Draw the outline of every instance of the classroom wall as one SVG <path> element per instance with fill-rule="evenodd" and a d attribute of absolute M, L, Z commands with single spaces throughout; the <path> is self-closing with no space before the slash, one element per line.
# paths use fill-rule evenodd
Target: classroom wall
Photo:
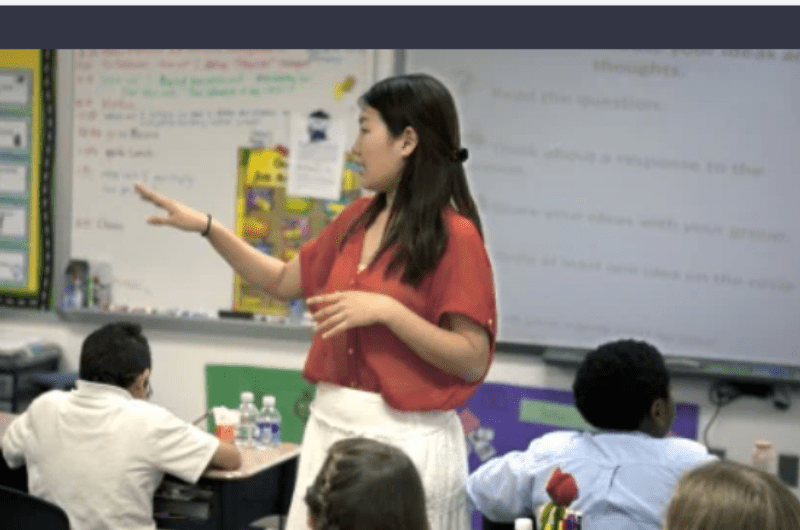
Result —
<path fill-rule="evenodd" d="M 250 364 L 268 367 L 302 369 L 308 346 L 308 341 L 246 338 L 227 335 L 180 332 L 159 329 L 149 330 L 145 328 L 153 354 L 153 374 L 151 379 L 154 389 L 153 401 L 168 408 L 187 421 L 195 420 L 205 409 L 204 365 L 208 363 Z M 775 442 L 777 453 L 797 454 L 800 450 L 800 391 L 791 392 L 792 404 L 786 412 L 775 409 L 771 401 L 744 397 L 723 408 L 711 429 L 709 435 L 712 446 L 724 449 L 729 459 L 749 464 L 754 439 L 767 439 Z M 65 351 L 62 370 L 77 370 L 82 339 L 98 325 L 91 324 L 63 322 L 54 314 L 37 315 L 0 309 L 0 339 L 34 337 L 52 340 L 61 344 Z M 575 369 L 545 365 L 539 357 L 528 354 L 499 352 L 486 380 L 521 385 L 569 389 Z M 696 403 L 700 408 L 700 435 L 715 409 L 708 399 L 709 379 L 674 378 L 673 393 L 677 401 Z M 800 496 L 800 489 L 794 488 L 794 492 Z"/>

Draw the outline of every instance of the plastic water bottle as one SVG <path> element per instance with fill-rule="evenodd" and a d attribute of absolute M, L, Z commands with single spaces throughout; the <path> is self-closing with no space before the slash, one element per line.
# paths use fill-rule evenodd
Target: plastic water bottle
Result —
<path fill-rule="evenodd" d="M 242 446 L 253 446 L 258 437 L 256 420 L 258 412 L 253 402 L 254 398 L 253 393 L 248 391 L 243 391 L 240 396 L 240 404 L 239 408 L 240 416 L 237 432 L 237 443 Z"/>
<path fill-rule="evenodd" d="M 260 435 L 260 445 L 265 448 L 272 448 L 277 446 L 281 441 L 281 428 L 282 418 L 276 406 L 276 396 L 266 395 L 262 399 L 263 407 L 259 413 L 257 422 Z"/>

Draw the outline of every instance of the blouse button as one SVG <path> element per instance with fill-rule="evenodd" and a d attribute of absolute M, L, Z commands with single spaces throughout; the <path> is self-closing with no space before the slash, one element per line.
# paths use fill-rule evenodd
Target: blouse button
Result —
<path fill-rule="evenodd" d="M 347 352 L 349 355 L 353 355 L 354 353 L 354 349 L 352 348 L 348 348 Z"/>
<path fill-rule="evenodd" d="M 489 319 L 488 322 L 489 325 L 491 326 L 493 322 L 493 320 L 491 319 Z"/>
<path fill-rule="evenodd" d="M 350 385 L 352 388 L 356 388 L 357 384 L 355 381 L 351 381 L 350 384 Z"/>

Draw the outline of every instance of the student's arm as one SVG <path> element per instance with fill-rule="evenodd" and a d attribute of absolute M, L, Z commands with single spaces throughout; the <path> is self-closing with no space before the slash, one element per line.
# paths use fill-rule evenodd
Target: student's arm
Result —
<path fill-rule="evenodd" d="M 241 454 L 235 444 L 228 442 L 220 442 L 219 446 L 212 456 L 209 467 L 219 468 L 225 470 L 235 470 L 240 468 L 242 463 Z"/>
<path fill-rule="evenodd" d="M 467 494 L 474 507 L 490 520 L 496 522 L 511 522 L 520 517 L 533 517 L 533 495 L 535 463 L 531 461 L 529 450 L 525 452 L 519 451 L 512 451 L 503 456 L 489 460 L 468 477 L 466 487 Z"/>
<path fill-rule="evenodd" d="M 226 469 L 237 469 L 241 464 L 241 457 L 236 447 L 228 443 L 224 443 L 211 434 L 177 417 L 166 409 L 147 403 L 141 403 L 142 415 L 138 418 L 142 423 L 142 429 L 148 431 L 144 440 L 146 453 L 155 468 L 190 483 L 195 483 L 210 466 Z"/>
<path fill-rule="evenodd" d="M 215 249 L 234 269 L 246 281 L 261 288 L 272 296 L 285 300 L 299 297 L 301 293 L 300 272 L 300 263 L 297 256 L 288 263 L 277 258 L 264 254 L 213 218 L 210 230 L 206 237 Z M 134 187 L 141 197 L 166 211 L 166 215 L 160 216 L 155 215 L 148 217 L 148 223 L 155 225 L 167 225 L 186 231 L 201 233 L 207 229 L 208 215 L 139 184 Z"/>

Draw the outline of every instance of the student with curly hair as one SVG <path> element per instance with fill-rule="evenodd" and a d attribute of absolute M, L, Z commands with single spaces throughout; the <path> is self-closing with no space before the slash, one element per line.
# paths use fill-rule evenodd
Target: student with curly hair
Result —
<path fill-rule="evenodd" d="M 685 470 L 714 458 L 703 445 L 691 440 L 668 436 L 674 417 L 674 406 L 669 389 L 669 376 L 661 353 L 649 343 L 633 340 L 621 340 L 602 345 L 587 354 L 577 371 L 573 386 L 576 407 L 586 421 L 596 428 L 597 432 L 560 431 L 549 433 L 532 441 L 526 451 L 513 451 L 488 461 L 468 478 L 467 491 L 475 506 L 490 520 L 497 522 L 511 522 L 520 517 L 536 517 L 537 508 L 552 503 L 556 508 L 582 511 L 584 527 L 594 530 L 661 530 L 664 511 L 674 486 Z"/>

